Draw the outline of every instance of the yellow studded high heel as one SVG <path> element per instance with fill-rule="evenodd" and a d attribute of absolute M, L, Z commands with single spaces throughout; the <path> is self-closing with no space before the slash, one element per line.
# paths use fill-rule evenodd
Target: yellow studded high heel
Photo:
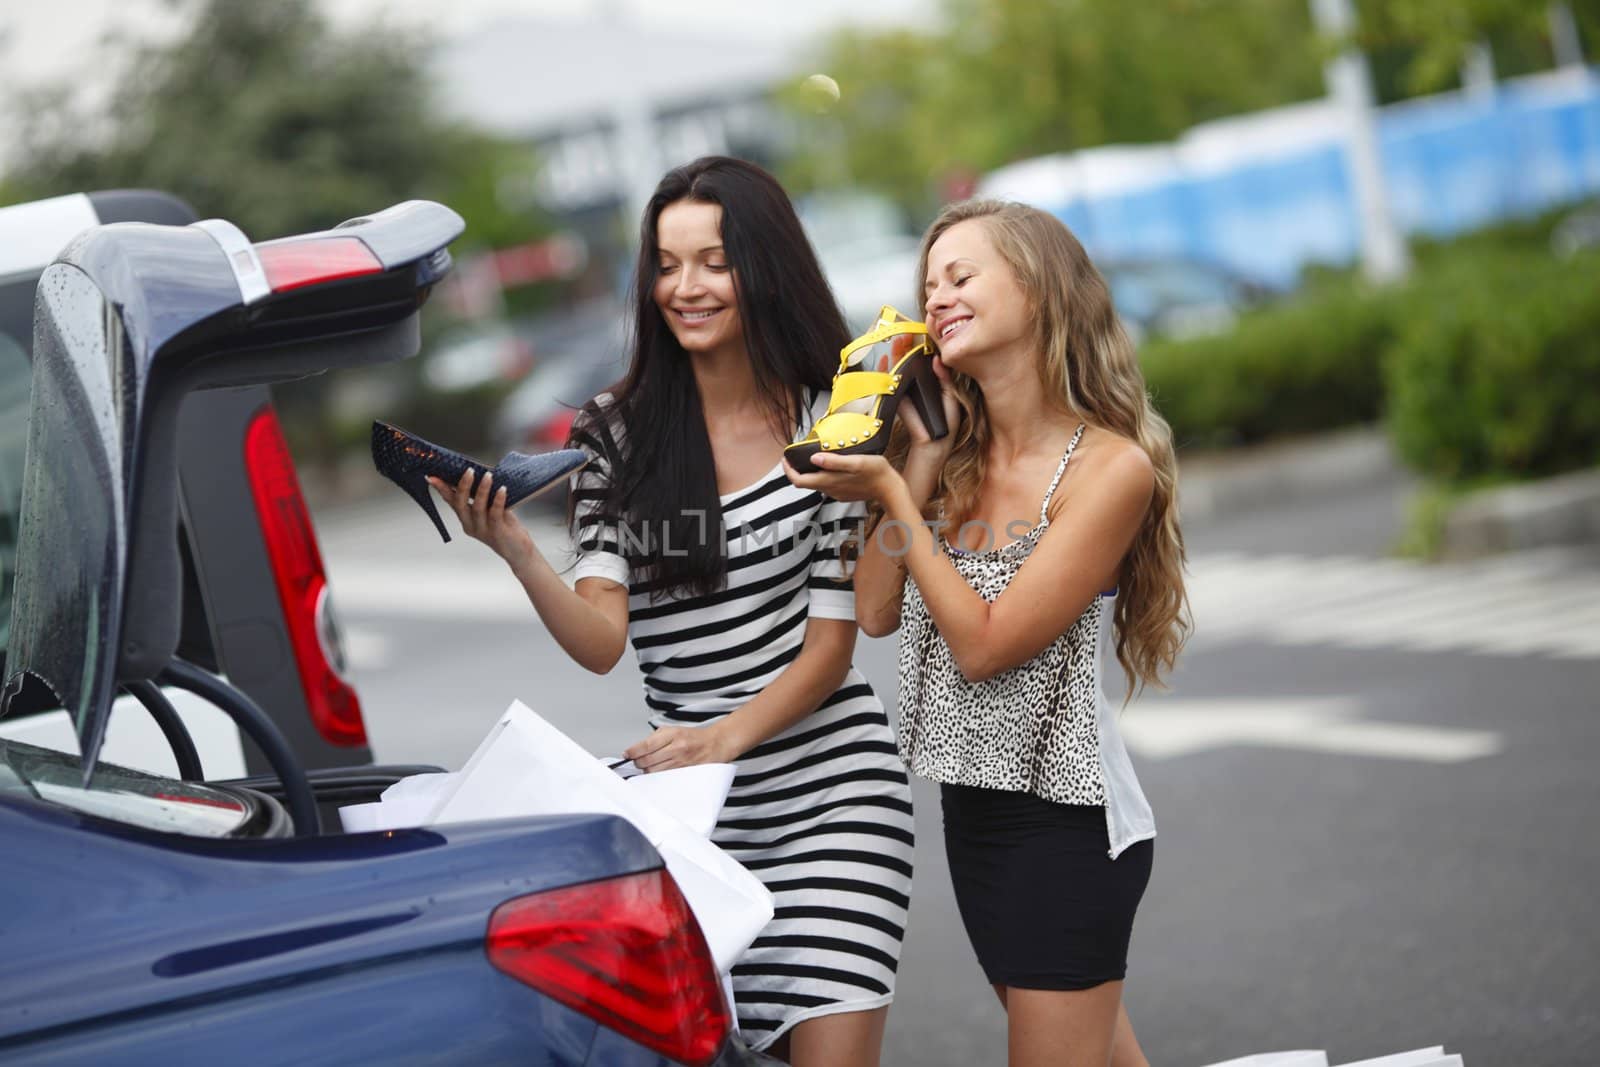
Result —
<path fill-rule="evenodd" d="M 840 367 L 833 380 L 828 412 L 816 423 L 804 439 L 786 447 L 785 457 L 799 474 L 817 471 L 811 459 L 820 452 L 847 455 L 884 453 L 901 397 L 909 395 L 932 438 L 942 439 L 948 432 L 939 384 L 932 365 L 932 351 L 926 340 L 927 327 L 884 305 L 874 326 L 841 350 Z M 892 346 L 895 338 L 920 337 L 886 372 L 866 368 L 878 365 L 887 345 Z"/>

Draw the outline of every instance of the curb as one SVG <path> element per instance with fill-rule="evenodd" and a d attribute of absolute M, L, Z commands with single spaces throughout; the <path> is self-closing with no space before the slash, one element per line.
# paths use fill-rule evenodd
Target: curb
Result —
<path fill-rule="evenodd" d="M 1410 479 L 1380 426 L 1364 426 L 1292 441 L 1267 444 L 1235 450 L 1179 454 L 1179 499 L 1182 516 L 1186 521 L 1246 511 L 1312 497 L 1324 498 L 1343 492 Z"/>
<path fill-rule="evenodd" d="M 1480 491 L 1467 496 L 1451 510 L 1442 530 L 1440 553 L 1446 559 L 1463 559 L 1495 553 L 1563 545 L 1600 544 L 1600 469 L 1590 469 L 1533 482 Z"/>

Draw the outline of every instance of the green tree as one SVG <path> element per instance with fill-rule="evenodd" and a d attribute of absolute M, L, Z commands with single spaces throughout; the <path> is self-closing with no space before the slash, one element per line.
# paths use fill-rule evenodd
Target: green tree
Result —
<path fill-rule="evenodd" d="M 127 186 L 159 188 L 183 196 L 202 214 L 229 218 L 258 240 L 325 227 L 403 199 L 422 196 L 449 202 L 469 220 L 468 244 L 476 239 L 521 240 L 540 232 L 540 220 L 500 205 L 495 174 L 521 163 L 516 150 L 437 114 L 422 61 L 422 41 L 409 34 L 382 26 L 336 33 L 310 0 L 240 3 L 233 0 L 173 0 L 193 10 L 188 32 L 175 41 L 154 46 L 124 43 L 114 54 L 120 73 L 103 114 L 84 115 L 68 107 L 64 89 L 37 90 L 21 109 L 22 131 L 3 195 L 16 201 L 86 189 Z"/>
<path fill-rule="evenodd" d="M 801 191 L 847 178 L 890 194 L 912 209 L 925 210 L 943 198 L 942 180 L 953 174 L 982 172 L 1024 158 L 1109 144 L 1164 141 L 1205 120 L 1317 97 L 1324 92 L 1323 61 L 1345 43 L 1321 39 L 1313 28 L 1308 0 L 944 0 L 936 30 L 846 31 L 825 42 L 814 66 L 838 81 L 841 98 L 830 106 L 797 87 L 789 96 L 803 146 L 785 172 Z M 1360 19 L 1357 42 L 1372 58 L 1382 100 L 1451 87 L 1470 48 L 1481 41 L 1491 45 L 1502 76 L 1551 66 L 1547 0 L 1355 0 Z M 1600 0 L 1569 0 L 1589 56 L 1600 43 Z"/>
<path fill-rule="evenodd" d="M 204 216 L 227 217 L 257 241 L 327 227 L 402 200 L 421 197 L 449 203 L 468 223 L 456 252 L 514 244 L 548 232 L 547 219 L 502 194 L 513 183 L 531 186 L 532 155 L 526 147 L 507 143 L 440 116 L 435 107 L 419 37 L 380 26 L 336 33 L 310 0 L 171 0 L 190 10 L 189 30 L 175 41 L 155 46 L 124 43 L 113 51 L 120 72 L 103 114 L 83 114 L 68 106 L 69 93 L 59 87 L 40 90 L 21 108 L 24 119 L 15 165 L 0 188 L 0 204 L 97 188 L 150 187 L 178 194 Z M 348 427 L 335 426 L 322 377 L 282 385 L 275 390 L 287 429 L 304 459 L 328 460 L 349 437 Z M 384 371 L 417 390 L 420 370 L 414 363 Z M 427 337 L 437 336 L 444 320 L 438 308 L 423 320 Z"/>
<path fill-rule="evenodd" d="M 820 118 L 796 108 L 802 131 L 833 126 L 836 136 L 811 138 L 788 175 L 803 186 L 819 183 L 831 172 L 821 153 L 843 154 L 850 176 L 920 208 L 939 197 L 938 181 L 953 173 L 984 171 L 1021 158 L 1108 144 L 1166 140 L 1199 121 L 1316 96 L 1321 90 L 1321 72 L 1306 5 L 1279 0 L 1141 0 L 1135 5 L 1116 0 L 945 0 L 940 29 L 931 31 L 846 32 L 829 40 L 817 64 L 839 82 L 841 101 Z"/>
<path fill-rule="evenodd" d="M 1550 0 L 1357 0 L 1360 23 L 1358 43 L 1370 53 L 1388 59 L 1379 69 L 1380 98 L 1389 99 L 1448 89 L 1458 84 L 1461 67 L 1470 50 L 1481 43 L 1491 48 L 1500 77 L 1551 67 L 1554 53 L 1550 37 Z M 1600 0 L 1567 0 L 1587 49 L 1600 42 Z"/>

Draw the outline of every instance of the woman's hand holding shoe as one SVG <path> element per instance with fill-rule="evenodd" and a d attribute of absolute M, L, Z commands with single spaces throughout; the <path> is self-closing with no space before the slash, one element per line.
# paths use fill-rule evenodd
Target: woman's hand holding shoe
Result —
<path fill-rule="evenodd" d="M 468 469 L 454 487 L 433 476 L 427 481 L 456 515 L 465 534 L 484 543 L 498 555 L 513 565 L 533 550 L 533 541 L 526 529 L 505 506 L 506 488 L 493 486 L 493 472 L 483 472 L 479 486 L 473 487 L 475 471 Z"/>
<path fill-rule="evenodd" d="M 902 481 L 901 475 L 884 457 L 876 455 L 840 455 L 820 453 L 812 458 L 816 473 L 800 474 L 785 460 L 785 473 L 791 483 L 799 488 L 818 491 L 836 500 L 851 502 L 882 500 Z"/>
<path fill-rule="evenodd" d="M 898 415 L 906 424 L 910 438 L 912 453 L 927 452 L 942 459 L 949 454 L 955 439 L 954 433 L 947 433 L 937 440 L 932 438 L 914 404 L 907 404 Z M 950 373 L 936 353 L 931 360 L 931 366 L 940 385 L 940 397 L 947 427 L 955 429 L 963 412 L 951 385 Z M 896 338 L 896 348 L 909 348 L 914 338 Z M 888 370 L 888 360 L 884 359 L 881 369 Z"/>
<path fill-rule="evenodd" d="M 901 416 L 907 428 L 910 445 L 903 474 L 905 480 L 919 509 L 935 490 L 939 473 L 952 450 L 956 439 L 956 430 L 962 416 L 962 409 L 951 383 L 950 372 L 936 354 L 931 361 L 933 371 L 940 384 L 940 399 L 949 431 L 937 439 L 932 438 L 914 405 L 907 405 Z"/>
<path fill-rule="evenodd" d="M 904 404 L 897 415 L 905 423 L 910 443 L 904 473 L 897 471 L 883 455 L 819 453 L 810 460 L 819 473 L 799 474 L 785 459 L 785 472 L 791 483 L 801 488 L 817 490 L 836 500 L 886 502 L 899 484 L 905 484 L 918 508 L 932 492 L 940 469 L 948 457 L 956 435 L 950 431 L 937 440 L 932 437 L 913 404 Z M 961 415 L 961 407 L 950 384 L 949 372 L 936 355 L 932 360 L 932 367 L 941 387 L 941 398 L 948 426 L 955 427 Z M 896 338 L 896 346 L 910 346 L 912 338 Z"/>

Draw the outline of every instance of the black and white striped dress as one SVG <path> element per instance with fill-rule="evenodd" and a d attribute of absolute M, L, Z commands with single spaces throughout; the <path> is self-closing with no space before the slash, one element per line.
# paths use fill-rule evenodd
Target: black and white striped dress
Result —
<path fill-rule="evenodd" d="M 764 1048 L 799 1021 L 832 1013 L 876 1008 L 891 1002 L 908 912 L 914 841 L 910 787 L 882 704 L 853 665 L 842 686 L 804 719 L 744 755 L 712 840 L 764 881 L 775 897 L 775 917 L 732 971 L 739 1026 L 755 1048 Z M 641 667 L 651 726 L 699 726 L 727 715 L 771 683 L 799 653 L 809 617 L 854 621 L 853 589 L 843 578 L 838 548 L 861 513 L 861 505 L 841 503 L 791 485 L 777 466 L 752 486 L 721 497 L 728 566 L 726 588 L 709 596 L 686 594 L 653 601 L 633 575 L 627 554 L 640 552 L 641 532 L 624 541 L 618 521 L 598 511 L 617 445 L 617 426 L 580 417 L 577 443 L 593 456 L 574 488 L 579 520 L 577 578 L 604 577 L 630 587 L 629 634 Z M 828 408 L 826 392 L 814 397 L 796 439 Z"/>

